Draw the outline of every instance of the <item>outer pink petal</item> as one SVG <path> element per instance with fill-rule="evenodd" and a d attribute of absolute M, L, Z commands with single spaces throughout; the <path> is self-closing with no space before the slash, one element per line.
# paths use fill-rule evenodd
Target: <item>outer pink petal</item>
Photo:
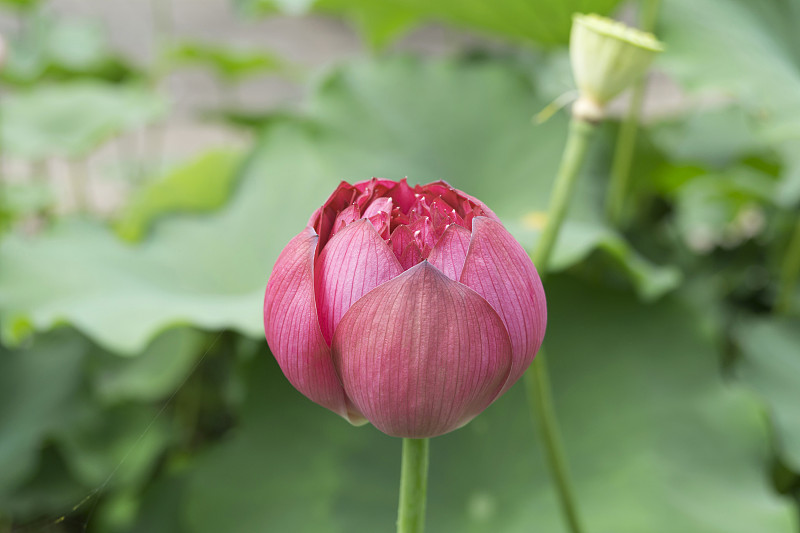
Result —
<path fill-rule="evenodd" d="M 344 417 L 352 423 L 363 423 L 363 418 L 347 400 L 331 359 L 330 351 L 323 337 L 318 323 L 314 293 L 313 263 L 318 237 L 312 229 L 308 227 L 291 240 L 281 253 L 274 267 L 266 288 L 264 307 L 264 323 L 266 338 L 271 350 L 283 372 L 294 387 L 310 399 Z"/>
<path fill-rule="evenodd" d="M 315 274 L 317 303 L 319 315 L 319 321 L 324 339 L 329 343 L 340 320 L 355 301 L 374 288 L 402 273 L 403 269 L 397 259 L 369 221 L 364 218 L 348 225 L 331 239 L 322 251 L 317 261 Z"/>
<path fill-rule="evenodd" d="M 473 222 L 472 237 L 460 281 L 484 297 L 498 313 L 507 327 L 513 347 L 513 366 L 503 391 L 511 387 L 529 366 L 540 347 L 544 337 L 547 319 L 546 302 L 541 280 L 528 254 L 500 223 L 486 217 L 476 217 Z"/>
<path fill-rule="evenodd" d="M 428 256 L 428 261 L 451 279 L 458 281 L 460 278 L 471 239 L 471 233 L 463 227 L 456 224 L 451 224 L 444 232 Z"/>
<path fill-rule="evenodd" d="M 508 334 L 499 316 L 484 299 L 463 284 L 453 281 L 424 260 L 399 276 L 373 290 L 355 303 L 341 321 L 333 337 L 332 354 L 346 393 L 367 419 L 383 432 L 396 437 L 421 438 L 436 436 L 456 429 L 487 407 L 497 396 L 506 380 L 511 367 L 511 346 Z"/>

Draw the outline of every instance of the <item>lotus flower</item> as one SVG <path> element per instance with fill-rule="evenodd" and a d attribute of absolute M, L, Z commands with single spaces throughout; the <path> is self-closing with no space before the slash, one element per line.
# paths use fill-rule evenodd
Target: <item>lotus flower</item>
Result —
<path fill-rule="evenodd" d="M 543 340 L 546 323 L 545 295 L 537 271 L 523 248 L 510 235 L 493 212 L 480 201 L 440 181 L 412 188 L 405 180 L 398 182 L 376 178 L 352 185 L 343 181 L 320 209 L 313 214 L 306 228 L 290 241 L 279 256 L 267 285 L 264 306 L 266 340 L 286 377 L 303 395 L 358 425 L 367 421 L 388 435 L 410 438 L 427 438 L 458 429 L 480 413 L 517 381 L 532 361 Z"/>

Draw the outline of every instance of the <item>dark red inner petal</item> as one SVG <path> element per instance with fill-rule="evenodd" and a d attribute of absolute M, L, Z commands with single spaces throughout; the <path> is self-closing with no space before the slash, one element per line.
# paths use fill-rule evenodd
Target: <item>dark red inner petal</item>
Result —
<path fill-rule="evenodd" d="M 403 267 L 407 269 L 425 259 L 449 225 L 457 224 L 471 231 L 473 217 L 486 215 L 483 206 L 442 181 L 410 187 L 405 179 L 398 182 L 375 178 L 353 185 L 343 181 L 326 202 L 312 217 L 309 223 L 320 237 L 318 252 L 325 246 L 330 238 L 347 225 L 362 218 L 368 219 L 391 248 Z"/>

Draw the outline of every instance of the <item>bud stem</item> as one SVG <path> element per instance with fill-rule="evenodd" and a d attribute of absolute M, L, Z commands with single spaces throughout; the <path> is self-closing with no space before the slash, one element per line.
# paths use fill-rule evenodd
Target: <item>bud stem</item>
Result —
<path fill-rule="evenodd" d="M 582 529 L 578 515 L 577 502 L 575 497 L 556 413 L 554 408 L 548 370 L 544 350 L 540 350 L 533 364 L 524 376 L 527 395 L 544 442 L 547 459 L 557 488 L 563 513 L 571 533 L 580 533 Z"/>
<path fill-rule="evenodd" d="M 569 471 L 554 407 L 544 351 L 540 351 L 533 363 L 526 372 L 525 380 L 530 406 L 538 422 L 550 469 L 554 479 L 563 512 L 571 533 L 580 533 L 582 529 L 579 521 L 576 500 L 570 479 Z M 579 173 L 584 161 L 592 135 L 596 128 L 594 123 L 574 116 L 570 124 L 568 137 L 548 209 L 547 223 L 540 237 L 532 258 L 542 278 L 546 276 L 548 266 L 554 245 L 567 211 Z"/>
<path fill-rule="evenodd" d="M 546 276 L 552 250 L 564 219 L 580 169 L 583 163 L 592 134 L 596 128 L 592 122 L 578 118 L 573 118 L 570 124 L 568 137 L 548 208 L 546 225 L 540 237 L 533 255 L 533 261 L 543 279 Z"/>
<path fill-rule="evenodd" d="M 607 195 L 606 208 L 607 217 L 611 223 L 619 227 L 624 225 L 624 210 L 637 133 L 647 82 L 646 76 L 642 76 L 634 86 L 628 110 L 624 120 L 620 126 L 612 163 L 609 188 Z M 641 25 L 643 30 L 648 32 L 654 29 L 659 7 L 660 0 L 643 0 L 641 7 Z"/>
<path fill-rule="evenodd" d="M 425 516 L 429 453 L 429 439 L 411 439 L 403 438 L 399 505 L 398 510 L 397 533 L 423 533 L 425 524 Z"/>
<path fill-rule="evenodd" d="M 617 227 L 624 225 L 623 214 L 624 216 L 625 199 L 627 192 L 641 110 L 647 81 L 643 78 L 637 83 L 632 94 L 629 108 L 625 118 L 620 127 L 614 152 L 606 201 L 606 213 L 609 221 Z"/>

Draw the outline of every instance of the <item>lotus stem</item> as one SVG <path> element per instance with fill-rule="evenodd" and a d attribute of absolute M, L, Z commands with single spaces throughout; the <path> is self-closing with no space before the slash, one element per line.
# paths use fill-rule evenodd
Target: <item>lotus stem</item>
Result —
<path fill-rule="evenodd" d="M 578 118 L 573 118 L 570 124 L 568 137 L 555 183 L 547 213 L 547 222 L 539 240 L 533 255 L 533 261 L 543 279 L 547 273 L 547 268 L 555 242 L 565 217 L 578 175 L 586 154 L 592 134 L 596 128 L 592 122 Z"/>
<path fill-rule="evenodd" d="M 636 143 L 636 139 L 646 84 L 644 78 L 638 82 L 633 91 L 629 108 L 625 118 L 620 127 L 614 152 L 606 201 L 606 213 L 609 221 L 614 225 L 620 228 L 624 223 L 624 215 L 625 199 L 629 185 L 630 172 Z"/>
<path fill-rule="evenodd" d="M 621 124 L 614 153 L 606 202 L 606 213 L 609 221 L 617 227 L 623 226 L 625 222 L 624 217 L 625 200 L 629 185 L 630 176 L 641 112 L 647 85 L 646 76 L 642 76 L 637 82 L 633 89 L 630 103 L 625 118 Z M 641 10 L 641 25 L 643 30 L 648 32 L 653 31 L 659 8 L 660 0 L 643 0 Z"/>
<path fill-rule="evenodd" d="M 794 229 L 781 265 L 779 280 L 779 288 L 775 309 L 776 313 L 785 314 L 791 312 L 792 302 L 800 273 L 800 214 L 798 214 L 796 220 Z"/>
<path fill-rule="evenodd" d="M 403 439 L 399 505 L 398 510 L 397 533 L 424 533 L 429 453 L 429 439 L 407 439 Z"/>
<path fill-rule="evenodd" d="M 553 401 L 550 382 L 544 351 L 541 351 L 524 375 L 529 403 L 538 424 L 547 459 L 556 487 L 563 513 L 571 533 L 582 533 L 577 506 Z M 545 278 L 553 248 L 568 208 L 580 170 L 583 164 L 593 133 L 596 129 L 596 124 L 574 116 L 570 124 L 568 137 L 555 183 L 547 215 L 547 222 L 533 255 L 533 260 L 542 278 Z"/>
<path fill-rule="evenodd" d="M 4 213 L 7 207 L 7 202 L 5 188 L 5 175 L 4 148 L 0 140 L 0 235 L 4 229 L 3 225 Z M 2 121 L 4 117 L 0 113 L 0 128 L 2 128 Z"/>
<path fill-rule="evenodd" d="M 575 496 L 559 426 L 553 403 L 552 394 L 544 349 L 538 355 L 534 363 L 524 375 L 527 395 L 544 442 L 547 459 L 557 488 L 564 517 L 571 533 L 578 533 L 582 531 L 577 508 L 577 500 Z"/>

